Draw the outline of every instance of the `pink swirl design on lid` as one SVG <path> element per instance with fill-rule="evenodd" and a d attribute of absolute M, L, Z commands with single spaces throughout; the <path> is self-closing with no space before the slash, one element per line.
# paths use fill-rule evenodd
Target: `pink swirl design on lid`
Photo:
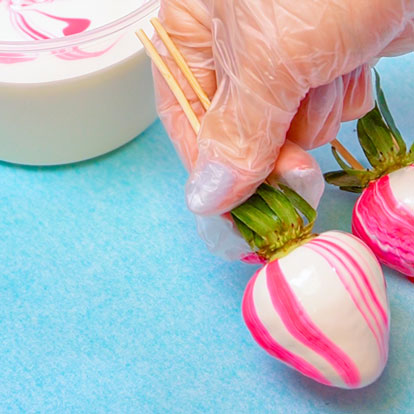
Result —
<path fill-rule="evenodd" d="M 33 11 L 55 20 L 58 20 L 66 23 L 66 27 L 63 28 L 62 32 L 64 36 L 67 36 L 77 34 L 86 31 L 89 27 L 91 23 L 91 20 L 82 18 L 67 18 L 55 16 L 47 13 L 36 10 Z"/>
<path fill-rule="evenodd" d="M 43 32 L 41 28 L 36 28 L 28 22 L 26 15 L 30 12 L 40 14 L 50 19 L 64 22 L 66 25 L 62 30 L 62 35 L 67 36 L 80 33 L 87 30 L 91 23 L 90 19 L 72 18 L 67 18 L 55 16 L 35 9 L 30 9 L 19 11 L 10 8 L 10 18 L 18 29 L 34 40 L 43 40 L 55 38 L 56 36 Z"/>
<path fill-rule="evenodd" d="M 395 198 L 390 183 L 390 179 L 387 175 L 375 181 L 372 182 L 359 198 L 354 208 L 352 222 L 352 230 L 354 234 L 364 240 L 373 251 L 381 262 L 407 276 L 414 283 L 414 216 L 412 212 Z M 408 185 L 413 185 L 413 183 L 408 183 Z"/>
<path fill-rule="evenodd" d="M 36 59 L 36 57 L 32 56 L 26 55 L 23 53 L 12 53 L 0 52 L 0 63 L 7 64 L 12 64 L 24 62 L 32 61 Z"/>
<path fill-rule="evenodd" d="M 67 36 L 80 33 L 86 31 L 89 27 L 91 23 L 91 20 L 83 18 L 73 18 L 56 16 L 37 9 L 32 7 L 34 6 L 47 3 L 52 3 L 56 0 L 27 0 L 23 1 L 7 0 L 6 4 L 9 10 L 10 18 L 16 29 L 23 33 L 33 40 L 42 40 L 51 39 L 57 37 L 48 33 L 42 28 L 35 28 L 28 20 L 28 16 L 32 13 L 40 14 L 52 20 L 62 21 L 66 24 L 61 31 L 60 36 Z"/>
<path fill-rule="evenodd" d="M 32 40 L 44 40 L 68 36 L 81 33 L 85 31 L 91 26 L 91 19 L 82 18 L 65 17 L 53 15 L 37 9 L 34 6 L 46 3 L 52 3 L 56 0 L 28 0 L 16 2 L 15 0 L 6 0 L 5 2 L 9 11 L 10 20 L 16 29 L 27 37 Z M 71 48 L 52 52 L 57 57 L 64 60 L 75 60 L 92 58 L 101 56 L 110 50 L 117 42 L 117 40 L 102 50 L 91 52 L 83 50 L 77 46 Z M 34 13 L 42 15 L 48 19 L 58 21 L 65 23 L 59 35 L 54 35 L 46 31 L 41 27 L 35 27 L 30 21 L 30 14 Z M 7 64 L 11 64 L 35 60 L 38 57 L 31 55 L 26 55 L 22 53 L 0 53 L 0 63 Z"/>

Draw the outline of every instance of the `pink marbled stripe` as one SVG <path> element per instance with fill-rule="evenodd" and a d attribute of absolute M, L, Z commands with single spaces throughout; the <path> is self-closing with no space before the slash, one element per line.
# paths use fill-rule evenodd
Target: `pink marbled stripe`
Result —
<path fill-rule="evenodd" d="M 374 252 L 381 262 L 409 277 L 414 278 L 414 214 L 396 199 L 391 189 L 389 176 L 385 176 L 369 185 L 357 202 L 353 213 L 352 230 L 354 234 L 364 240 Z"/>
<path fill-rule="evenodd" d="M 388 319 L 386 311 L 380 302 L 373 288 L 364 271 L 356 260 L 343 248 L 336 244 L 325 239 L 319 238 L 313 242 L 331 252 L 334 256 L 348 271 L 361 294 L 365 303 L 372 313 L 374 315 L 368 300 L 359 282 L 362 281 L 369 295 L 381 317 L 384 324 L 388 327 Z M 355 278 L 354 272 L 359 276 Z M 346 259 L 350 265 L 346 264 Z M 345 260 L 341 259 L 342 256 Z"/>
<path fill-rule="evenodd" d="M 360 238 L 346 232 L 347 237 L 351 238 L 360 245 L 363 250 L 364 254 L 361 254 L 361 251 L 353 249 L 352 253 L 336 243 L 342 240 L 334 237 L 329 233 L 325 234 L 324 241 L 329 242 L 328 238 L 333 238 L 331 245 L 339 250 L 340 254 L 342 254 L 350 260 L 351 264 L 357 268 L 365 283 L 371 298 L 377 307 L 383 321 L 386 326 L 389 327 L 389 318 L 387 308 L 383 306 L 372 284 L 369 279 L 368 270 L 373 278 L 373 280 L 377 278 L 371 265 L 365 260 L 365 254 L 370 255 L 380 269 L 381 266 L 376 256 L 372 251 Z M 384 276 L 381 271 L 382 278 L 381 276 L 382 283 L 385 289 L 388 287 Z M 354 255 L 359 259 L 355 261 Z M 363 264 L 366 266 L 364 271 Z"/>
<path fill-rule="evenodd" d="M 325 385 L 331 385 L 330 381 L 324 377 L 322 373 L 301 357 L 294 354 L 283 347 L 272 337 L 260 320 L 255 309 L 253 297 L 253 289 L 260 270 L 259 270 L 250 281 L 247 286 L 243 299 L 242 310 L 245 322 L 252 335 L 259 345 L 265 349 L 269 354 L 277 358 L 296 369 L 303 374 Z"/>
<path fill-rule="evenodd" d="M 347 237 L 351 238 L 361 246 L 361 248 L 365 249 L 366 253 L 376 262 L 379 267 L 381 267 L 381 265 L 377 257 L 372 250 L 372 249 L 368 248 L 367 244 L 360 238 L 353 234 L 347 233 Z M 366 259 L 362 254 L 358 257 L 361 259 L 361 263 L 363 262 L 366 266 L 370 268 L 370 273 L 374 272 L 372 268 L 366 260 Z M 387 287 L 387 283 L 385 278 L 382 274 L 382 279 L 383 285 L 386 290 Z"/>
<path fill-rule="evenodd" d="M 343 351 L 323 333 L 311 319 L 291 289 L 281 269 L 278 261 L 273 261 L 266 266 L 266 280 L 273 306 L 279 315 L 287 329 L 292 336 L 326 360 L 335 370 L 347 385 L 354 388 L 360 384 L 360 374 L 358 368 L 348 355 Z"/>
<path fill-rule="evenodd" d="M 388 352 L 385 333 L 388 329 L 388 318 L 373 289 L 364 272 L 355 260 L 344 249 L 333 243 L 320 238 L 314 240 L 304 247 L 311 249 L 325 259 L 332 269 L 336 269 L 336 273 L 347 291 L 356 307 L 359 311 L 373 334 L 377 343 L 383 362 L 387 359 Z M 339 270 L 338 263 L 343 267 L 350 276 L 355 286 L 361 297 L 362 301 L 354 294 L 352 289 L 345 276 Z M 365 292 L 367 289 L 373 297 L 373 300 L 376 311 L 373 308 Z M 378 313 L 384 318 L 382 324 L 379 320 Z M 368 314 L 372 317 L 376 326 L 375 329 Z M 363 309 L 362 302 L 368 311 L 368 313 Z M 363 288 L 360 282 L 364 284 Z"/>

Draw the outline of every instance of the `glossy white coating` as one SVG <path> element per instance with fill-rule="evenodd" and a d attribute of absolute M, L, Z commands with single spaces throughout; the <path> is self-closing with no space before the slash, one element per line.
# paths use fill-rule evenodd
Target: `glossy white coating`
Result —
<path fill-rule="evenodd" d="M 408 209 L 414 213 L 414 165 L 411 165 L 393 172 L 389 174 L 390 186 L 393 194 L 396 200 L 402 204 Z"/>

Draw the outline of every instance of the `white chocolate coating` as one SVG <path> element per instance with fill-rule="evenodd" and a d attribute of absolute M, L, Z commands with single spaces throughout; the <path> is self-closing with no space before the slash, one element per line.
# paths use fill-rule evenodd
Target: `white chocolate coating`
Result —
<path fill-rule="evenodd" d="M 414 165 L 411 165 L 393 172 L 389 174 L 390 186 L 393 194 L 396 200 L 402 204 L 408 209 L 414 213 Z"/>

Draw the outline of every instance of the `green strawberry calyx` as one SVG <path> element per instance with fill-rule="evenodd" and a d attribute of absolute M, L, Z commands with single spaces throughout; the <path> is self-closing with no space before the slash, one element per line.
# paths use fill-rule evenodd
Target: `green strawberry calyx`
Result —
<path fill-rule="evenodd" d="M 357 126 L 358 139 L 366 157 L 371 167 L 363 170 L 351 167 L 339 154 L 336 149 L 332 148 L 333 155 L 340 166 L 342 170 L 330 172 L 324 174 L 325 180 L 329 183 L 339 187 L 341 190 L 360 193 L 373 181 L 378 179 L 394 171 L 405 167 L 414 163 L 414 143 L 407 152 L 407 146 L 400 132 L 397 127 L 389 109 L 382 89 L 378 72 L 375 69 L 375 81 L 377 98 L 374 109 L 358 121 Z"/>
<path fill-rule="evenodd" d="M 298 194 L 288 187 L 280 184 L 275 188 L 267 184 L 262 184 L 253 196 L 241 205 L 231 211 L 231 215 L 241 234 L 250 246 L 253 252 L 268 260 L 278 259 L 285 256 L 292 250 L 317 236 L 312 231 L 318 213 Z"/>

